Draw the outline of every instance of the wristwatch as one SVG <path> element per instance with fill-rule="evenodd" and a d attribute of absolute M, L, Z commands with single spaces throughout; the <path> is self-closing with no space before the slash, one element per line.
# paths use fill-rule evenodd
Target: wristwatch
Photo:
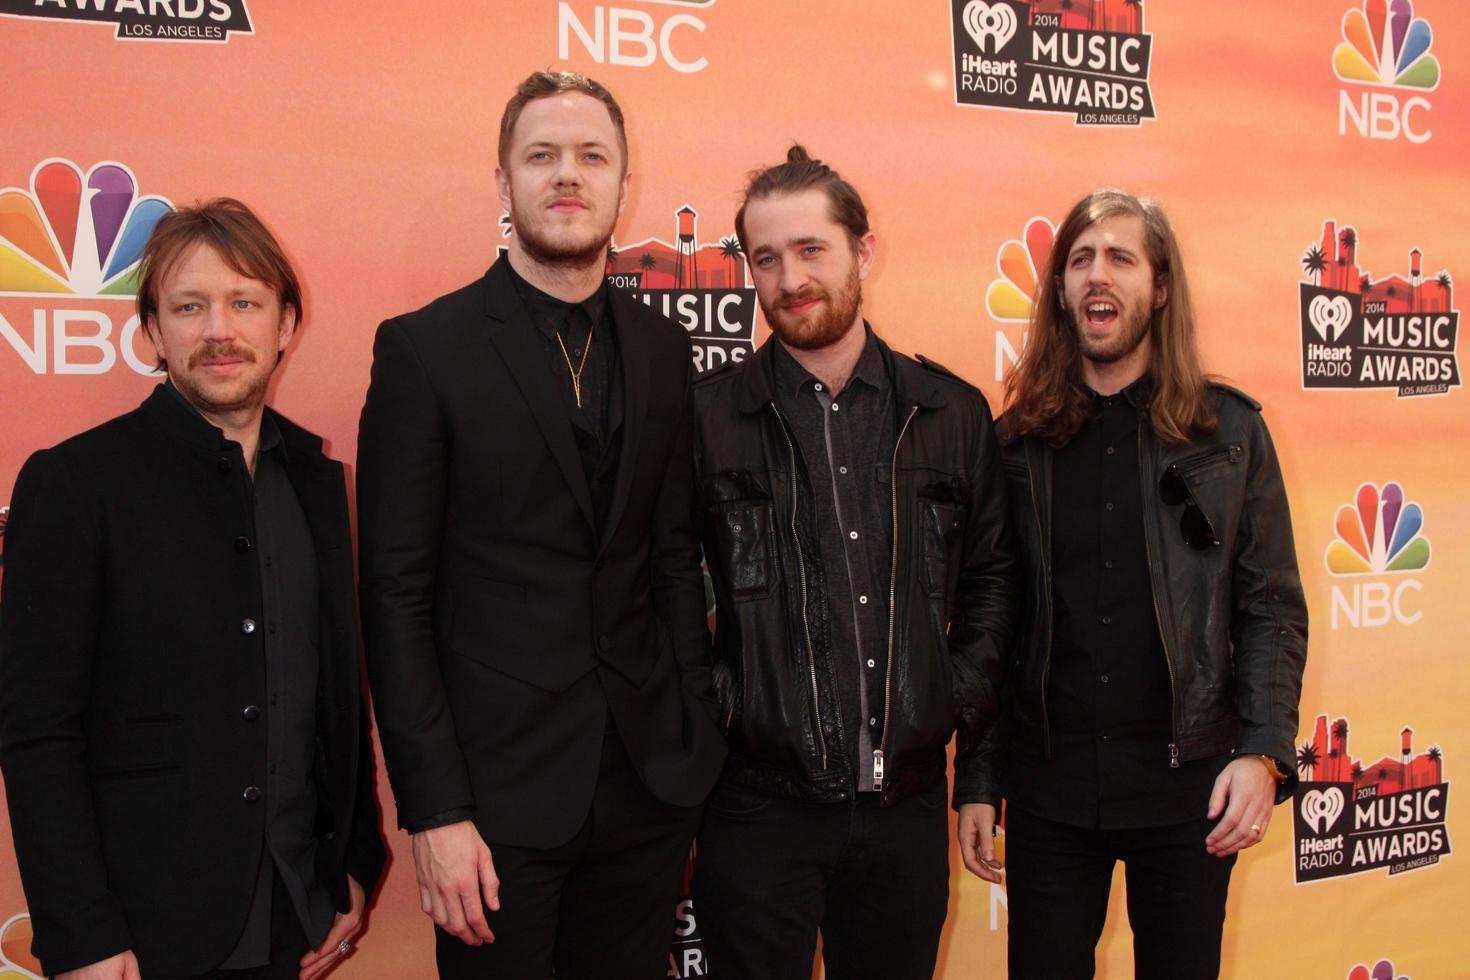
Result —
<path fill-rule="evenodd" d="M 1263 754 L 1257 756 L 1262 762 L 1274 780 L 1278 783 L 1284 782 L 1288 777 L 1288 773 L 1282 770 L 1279 763 L 1274 757 Z"/>

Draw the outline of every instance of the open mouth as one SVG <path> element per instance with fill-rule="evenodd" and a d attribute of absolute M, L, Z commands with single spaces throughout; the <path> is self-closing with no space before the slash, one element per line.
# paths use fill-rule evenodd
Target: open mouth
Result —
<path fill-rule="evenodd" d="M 1118 317 L 1118 308 L 1112 301 L 1103 299 L 1089 300 L 1085 305 L 1084 311 L 1087 324 L 1091 327 L 1100 328 L 1105 327 Z"/>

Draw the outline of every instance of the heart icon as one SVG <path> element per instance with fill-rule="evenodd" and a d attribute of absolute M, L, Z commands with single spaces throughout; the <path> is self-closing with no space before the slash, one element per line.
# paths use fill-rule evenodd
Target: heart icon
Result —
<path fill-rule="evenodd" d="M 1310 323 L 1323 340 L 1334 343 L 1338 341 L 1350 322 L 1352 315 L 1352 305 L 1345 296 L 1329 297 L 1325 295 L 1317 295 L 1311 301 L 1308 308 L 1308 316 Z"/>
<path fill-rule="evenodd" d="M 1331 830 L 1343 812 L 1345 805 L 1344 794 L 1340 788 L 1332 787 L 1325 790 L 1312 790 L 1302 795 L 1300 806 L 1301 817 L 1319 834 L 1324 834 Z"/>
<path fill-rule="evenodd" d="M 994 52 L 997 56 L 1017 31 L 1017 17 L 1013 8 L 1002 2 L 991 4 L 978 0 L 971 0 L 964 9 L 962 19 L 965 27 L 982 54 L 985 54 L 985 37 L 991 37 L 995 41 Z"/>

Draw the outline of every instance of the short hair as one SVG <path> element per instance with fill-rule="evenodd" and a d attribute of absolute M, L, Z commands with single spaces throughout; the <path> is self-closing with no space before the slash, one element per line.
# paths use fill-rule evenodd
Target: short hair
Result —
<path fill-rule="evenodd" d="M 219 197 L 194 205 L 181 207 L 164 215 L 156 224 L 144 248 L 140 262 L 139 283 L 136 300 L 139 318 L 144 325 L 157 316 L 161 284 L 187 251 L 196 244 L 207 244 L 227 264 L 238 273 L 266 284 L 274 290 L 283 311 L 288 308 L 294 310 L 296 327 L 301 327 L 303 317 L 300 284 L 292 266 L 275 237 L 246 205 L 233 198 Z M 167 366 L 160 351 L 157 366 L 162 371 Z"/>
<path fill-rule="evenodd" d="M 749 249 L 744 220 L 747 206 L 753 200 L 818 188 L 828 196 L 830 217 L 847 231 L 851 244 L 856 248 L 860 239 L 870 231 L 868 212 L 858 192 L 831 167 L 809 156 L 808 152 L 800 143 L 791 145 L 784 163 L 751 172 L 735 220 L 737 236 L 743 247 Z"/>
<path fill-rule="evenodd" d="M 498 148 L 498 160 L 502 169 L 507 168 L 513 131 L 525 106 L 531 102 L 566 92 L 582 92 L 600 101 L 606 108 L 615 128 L 622 157 L 622 169 L 626 172 L 628 161 L 628 146 L 623 112 L 615 98 L 604 86 L 582 73 L 566 71 L 537 71 L 522 81 L 507 103 L 501 119 Z"/>

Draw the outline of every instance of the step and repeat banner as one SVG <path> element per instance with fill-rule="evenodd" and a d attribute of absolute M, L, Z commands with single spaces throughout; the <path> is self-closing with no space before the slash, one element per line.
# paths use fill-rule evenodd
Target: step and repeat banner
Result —
<path fill-rule="evenodd" d="M 533 0 L 408 4 L 320 0 L 0 0 L 0 509 L 27 454 L 135 406 L 158 380 L 133 305 L 135 262 L 152 222 L 172 205 L 221 194 L 242 198 L 276 230 L 305 278 L 306 326 L 273 385 L 273 404 L 327 438 L 330 452 L 351 467 L 375 324 L 480 276 L 509 234 L 493 185 L 499 113 L 517 81 L 536 68 L 581 69 L 609 85 L 627 111 L 633 183 L 608 266 L 612 277 L 687 328 L 700 369 L 745 357 L 766 336 L 732 220 L 747 170 L 780 160 L 794 139 L 843 172 L 867 198 L 879 244 L 865 310 L 895 348 L 932 357 L 978 383 L 998 408 L 1003 375 L 1026 344 L 1026 319 L 1055 224 L 1084 192 L 1110 185 L 1161 198 L 1176 223 L 1198 304 L 1207 368 L 1261 399 L 1285 469 L 1312 625 L 1297 758 L 1302 787 L 1234 872 L 1225 945 L 1226 976 L 1382 980 L 1470 977 L 1463 918 L 1470 874 L 1455 848 L 1470 831 L 1453 784 L 1470 761 L 1469 680 L 1461 658 L 1470 610 L 1456 583 L 1470 582 L 1470 405 L 1459 362 L 1460 275 L 1470 277 L 1470 37 L 1461 0 L 1032 0 L 862 0 Z M 406 836 L 390 832 L 394 861 L 344 978 L 418 978 L 432 975 L 431 928 L 419 908 Z M 940 977 L 997 976 L 1005 964 L 1006 891 L 962 874 L 957 857 Z M 33 978 L 29 924 L 6 825 L 0 826 L 0 979 Z M 670 977 L 720 976 L 699 943 L 699 911 L 686 901 L 671 917 Z M 1121 876 L 1098 959 L 1102 977 L 1132 976 Z M 378 781 L 388 828 L 396 824 L 385 779 Z"/>

